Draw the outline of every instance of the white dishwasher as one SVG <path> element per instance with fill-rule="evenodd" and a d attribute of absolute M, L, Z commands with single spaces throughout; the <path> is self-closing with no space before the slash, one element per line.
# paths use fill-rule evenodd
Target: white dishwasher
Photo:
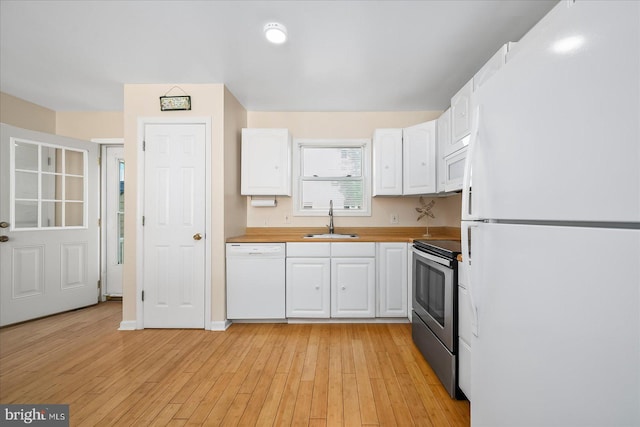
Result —
<path fill-rule="evenodd" d="M 285 243 L 226 243 L 226 258 L 227 318 L 239 320 L 246 319 L 285 319 Z"/>

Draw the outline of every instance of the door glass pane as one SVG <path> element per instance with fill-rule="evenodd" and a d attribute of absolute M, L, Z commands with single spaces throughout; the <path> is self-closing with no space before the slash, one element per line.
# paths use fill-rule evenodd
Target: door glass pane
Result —
<path fill-rule="evenodd" d="M 15 201 L 15 220 L 16 228 L 34 228 L 38 226 L 38 202 L 34 201 Z"/>
<path fill-rule="evenodd" d="M 65 176 L 65 199 L 68 200 L 83 201 L 83 195 L 84 191 L 83 182 L 83 178 L 81 177 Z"/>
<path fill-rule="evenodd" d="M 84 171 L 84 157 L 82 152 L 69 150 L 65 150 L 65 169 L 66 174 L 79 175 L 83 175 Z"/>
<path fill-rule="evenodd" d="M 40 226 L 45 228 L 50 227 L 62 227 L 62 202 L 47 202 L 43 201 L 41 204 L 41 221 Z"/>
<path fill-rule="evenodd" d="M 83 226 L 83 215 L 84 203 L 69 202 L 65 202 L 65 226 Z"/>
<path fill-rule="evenodd" d="M 14 141 L 13 164 L 13 183 L 14 199 L 13 212 L 16 228 L 48 228 L 70 226 L 84 226 L 84 206 L 87 182 L 84 174 L 86 151 L 69 149 L 34 142 Z"/>
<path fill-rule="evenodd" d="M 15 171 L 15 197 L 18 199 L 38 199 L 38 177 L 37 173 L 31 172 L 27 172 Z"/>
<path fill-rule="evenodd" d="M 25 142 L 15 142 L 15 168 L 17 169 L 37 171 L 38 169 L 38 146 L 39 145 Z"/>
<path fill-rule="evenodd" d="M 61 188 L 62 176 L 60 175 L 47 174 L 43 173 L 41 176 L 41 181 L 42 185 L 41 190 L 42 191 L 41 198 L 45 200 L 61 200 Z"/>
<path fill-rule="evenodd" d="M 62 167 L 62 149 L 53 147 L 43 146 L 41 148 L 41 167 L 43 172 L 61 173 L 63 172 Z"/>

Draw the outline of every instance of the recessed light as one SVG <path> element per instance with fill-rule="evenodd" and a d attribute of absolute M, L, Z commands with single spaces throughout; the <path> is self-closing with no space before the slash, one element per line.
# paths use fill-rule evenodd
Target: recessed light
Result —
<path fill-rule="evenodd" d="M 269 23 L 264 26 L 264 30 L 265 36 L 269 42 L 276 44 L 280 44 L 284 43 L 287 39 L 287 33 L 286 28 L 284 25 L 277 23 Z"/>

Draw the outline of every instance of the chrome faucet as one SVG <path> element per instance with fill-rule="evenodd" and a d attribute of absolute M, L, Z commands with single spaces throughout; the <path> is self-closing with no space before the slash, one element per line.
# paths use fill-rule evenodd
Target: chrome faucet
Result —
<path fill-rule="evenodd" d="M 334 230 L 333 213 L 333 202 L 334 201 L 330 200 L 330 206 L 328 216 L 329 214 L 329 226 L 328 224 L 330 234 L 334 234 Z"/>

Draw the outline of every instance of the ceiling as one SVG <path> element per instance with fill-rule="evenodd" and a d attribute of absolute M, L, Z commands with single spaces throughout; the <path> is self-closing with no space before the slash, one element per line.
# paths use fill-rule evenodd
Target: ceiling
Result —
<path fill-rule="evenodd" d="M 409 111 L 446 109 L 451 97 L 504 42 L 517 40 L 556 4 L 559 0 L 353 1 L 58 1 L 0 0 L 0 91 L 57 111 L 123 111 L 123 84 L 128 83 L 223 83 L 248 111 Z M 263 38 L 263 25 L 276 21 L 286 26 L 290 40 L 283 45 L 272 45 Z"/>

